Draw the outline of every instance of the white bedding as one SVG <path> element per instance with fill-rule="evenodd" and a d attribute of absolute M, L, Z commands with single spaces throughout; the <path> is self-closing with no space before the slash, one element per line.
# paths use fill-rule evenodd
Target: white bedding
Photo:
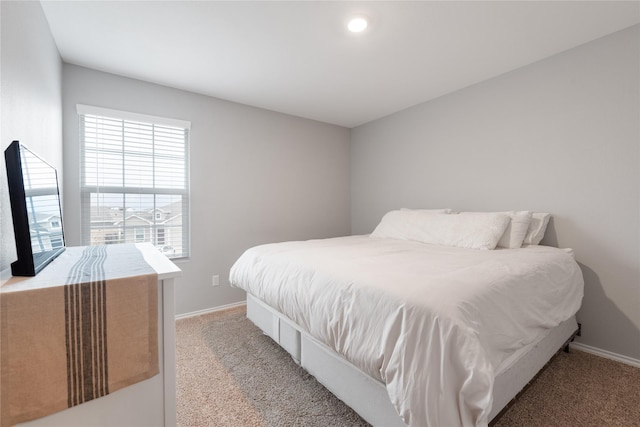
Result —
<path fill-rule="evenodd" d="M 440 246 L 408 241 L 353 236 L 340 238 L 263 245 L 247 250 L 231 268 L 230 281 L 284 314 L 321 342 L 333 349 L 369 375 L 385 383 L 391 400 L 404 422 L 410 426 L 486 425 L 491 406 L 492 389 L 495 372 L 510 354 L 574 314 L 580 306 L 583 292 L 583 281 L 580 269 L 571 256 L 556 248 L 537 246 L 525 248 L 488 251 Z"/>

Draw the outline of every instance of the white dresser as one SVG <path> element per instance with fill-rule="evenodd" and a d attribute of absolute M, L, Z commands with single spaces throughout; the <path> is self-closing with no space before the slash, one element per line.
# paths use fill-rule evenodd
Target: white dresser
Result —
<path fill-rule="evenodd" d="M 158 329 L 159 375 L 124 388 L 107 395 L 38 419 L 17 425 L 26 427 L 57 426 L 64 427 L 156 427 L 161 426 L 172 427 L 176 425 L 175 340 L 174 279 L 182 274 L 177 266 L 147 242 L 135 245 L 142 254 L 146 263 L 154 269 L 158 276 Z M 10 277 L 2 286 L 3 291 L 16 284 L 26 285 L 34 278 L 22 277 Z M 80 256 L 82 248 L 67 248 L 65 253 Z M 46 269 L 56 269 L 55 259 Z M 118 277 L 123 277 L 127 272 L 117 271 Z M 7 272 L 3 272 L 3 279 L 7 277 Z"/>

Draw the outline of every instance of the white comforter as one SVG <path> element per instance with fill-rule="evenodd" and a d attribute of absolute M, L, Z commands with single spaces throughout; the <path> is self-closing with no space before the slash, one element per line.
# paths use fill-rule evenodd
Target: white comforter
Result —
<path fill-rule="evenodd" d="M 392 402 L 405 423 L 411 426 L 486 425 L 492 402 L 492 388 L 496 369 L 512 352 L 533 341 L 547 330 L 574 315 L 580 306 L 583 293 L 583 280 L 580 268 L 570 255 L 556 248 L 537 246 L 489 251 L 448 247 L 400 240 L 352 236 L 339 238 L 263 245 L 247 250 L 231 268 L 230 281 L 289 317 L 311 335 L 337 352 L 369 375 L 384 382 Z"/>

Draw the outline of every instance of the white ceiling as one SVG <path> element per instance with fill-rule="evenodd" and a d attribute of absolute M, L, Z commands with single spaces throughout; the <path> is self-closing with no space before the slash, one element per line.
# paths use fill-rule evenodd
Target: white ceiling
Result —
<path fill-rule="evenodd" d="M 356 2 L 336 1 L 228 1 L 42 1 L 44 11 L 61 55 L 65 62 L 294 115 L 349 127 L 353 127 L 501 74 L 640 22 L 640 3 L 636 1 L 619 2 L 609 1 L 420 1 L 407 2 L 395 1 Z M 370 17 L 370 29 L 355 36 L 346 30 L 346 20 L 356 13 Z"/>

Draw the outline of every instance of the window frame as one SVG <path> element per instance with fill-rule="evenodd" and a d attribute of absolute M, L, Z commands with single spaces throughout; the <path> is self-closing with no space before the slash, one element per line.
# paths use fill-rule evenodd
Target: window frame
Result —
<path fill-rule="evenodd" d="M 91 245 L 92 233 L 91 220 L 91 200 L 92 194 L 113 194 L 122 195 L 125 200 L 128 195 L 153 195 L 152 223 L 147 241 L 159 249 L 166 244 L 166 230 L 164 242 L 161 246 L 155 240 L 157 227 L 161 227 L 165 231 L 166 225 L 156 224 L 159 205 L 156 205 L 156 196 L 163 195 L 180 196 L 182 202 L 181 223 L 180 229 L 182 244 L 182 251 L 179 255 L 170 257 L 174 259 L 189 258 L 191 250 L 190 217 L 190 129 L 191 125 L 189 121 L 180 120 L 85 105 L 76 104 L 79 122 L 80 158 L 80 180 L 81 236 L 83 244 Z M 86 116 L 95 116 L 116 121 L 140 123 L 147 125 L 180 128 L 185 131 L 184 144 L 184 188 L 156 187 L 143 187 L 127 186 L 125 182 L 120 186 L 112 186 L 90 185 L 86 184 L 85 168 L 86 164 L 84 122 Z M 127 230 L 134 226 L 126 226 L 126 218 L 123 210 L 122 225 L 114 224 L 112 229 L 108 226 L 103 228 L 106 244 L 126 242 Z M 119 235 L 117 242 L 112 241 L 114 232 Z M 138 242 L 133 228 L 133 243 Z M 108 243 L 106 237 L 111 237 Z M 127 153 L 123 150 L 123 156 Z"/>

